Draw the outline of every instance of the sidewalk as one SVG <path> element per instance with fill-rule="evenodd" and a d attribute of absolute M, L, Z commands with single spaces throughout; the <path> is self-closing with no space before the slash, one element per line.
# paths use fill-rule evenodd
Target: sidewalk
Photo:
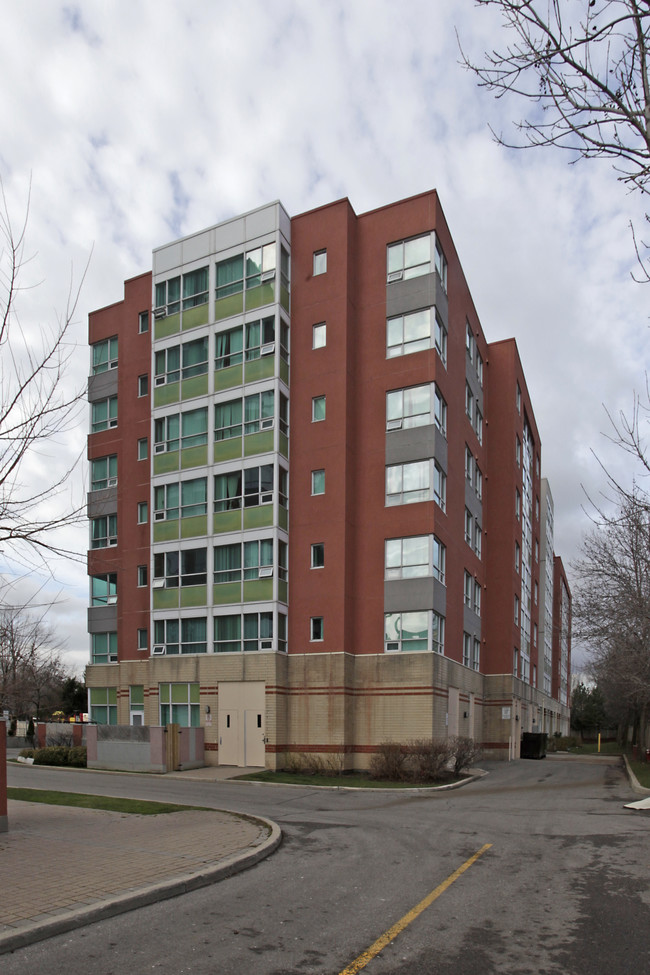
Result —
<path fill-rule="evenodd" d="M 185 811 L 152 817 L 8 800 L 9 832 L 0 833 L 0 873 L 3 891 L 0 907 L 0 954 L 65 931 L 207 885 L 249 867 L 270 854 L 281 842 L 280 828 L 269 820 L 219 811 Z M 193 772 L 177 773 L 178 777 L 216 780 L 229 777 L 227 769 L 200 769 Z M 229 774 L 241 774 L 244 769 L 234 769 Z"/>

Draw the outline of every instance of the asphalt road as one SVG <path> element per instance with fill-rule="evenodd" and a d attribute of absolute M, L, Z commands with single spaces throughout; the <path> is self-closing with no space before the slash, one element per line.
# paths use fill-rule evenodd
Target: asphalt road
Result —
<path fill-rule="evenodd" d="M 650 971 L 649 813 L 626 810 L 622 804 L 635 798 L 618 763 L 550 759 L 488 765 L 489 775 L 460 790 L 438 794 L 324 790 L 221 782 L 208 784 L 158 777 L 47 770 L 10 768 L 9 784 L 196 803 L 268 816 L 280 824 L 286 840 L 275 854 L 251 870 L 206 889 L 127 914 L 2 956 L 1 975 L 47 975 L 82 970 L 89 975 L 191 975 L 340 975 L 398 975 L 529 975 L 628 975 Z M 378 954 L 363 954 L 394 925 L 399 926 Z M 413 909 L 440 888 L 416 917 Z M 462 865 L 465 872 L 450 880 Z"/>

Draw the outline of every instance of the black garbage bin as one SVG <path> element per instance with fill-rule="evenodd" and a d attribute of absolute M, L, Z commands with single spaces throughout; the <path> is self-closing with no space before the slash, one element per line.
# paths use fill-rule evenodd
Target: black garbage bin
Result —
<path fill-rule="evenodd" d="M 521 742 L 520 757 L 527 759 L 540 759 L 546 757 L 547 733 L 527 732 L 529 733 L 523 733 Z"/>

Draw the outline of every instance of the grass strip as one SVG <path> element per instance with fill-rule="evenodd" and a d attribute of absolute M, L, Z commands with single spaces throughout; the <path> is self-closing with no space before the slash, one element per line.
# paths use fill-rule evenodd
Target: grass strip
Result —
<path fill-rule="evenodd" d="M 360 774 L 326 775 L 322 774 L 305 774 L 289 772 L 280 772 L 267 771 L 246 774 L 234 777 L 237 780 L 242 780 L 311 786 L 322 786 L 343 788 L 390 789 L 396 789 L 433 788 L 459 781 L 464 776 L 448 778 L 443 781 L 430 783 L 402 782 L 375 780 L 366 775 Z"/>
<path fill-rule="evenodd" d="M 80 808 L 101 810 L 138 815 L 156 815 L 191 810 L 212 811 L 205 807 L 182 805 L 153 801 L 75 793 L 10 787 L 6 790 L 8 799 L 42 803 L 61 806 L 71 806 Z"/>

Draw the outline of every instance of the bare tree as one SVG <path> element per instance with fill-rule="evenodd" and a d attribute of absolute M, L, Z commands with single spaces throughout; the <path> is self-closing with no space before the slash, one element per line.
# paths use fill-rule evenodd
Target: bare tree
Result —
<path fill-rule="evenodd" d="M 646 193 L 650 174 L 650 84 L 648 58 L 650 43 L 650 2 L 644 0 L 525 0 L 475 0 L 478 7 L 496 8 L 502 14 L 507 40 L 503 48 L 486 52 L 482 63 L 475 63 L 461 50 L 463 64 L 477 75 L 479 85 L 500 96 L 514 95 L 524 99 L 531 109 L 516 125 L 522 139 L 512 143 L 502 134 L 494 134 L 502 145 L 519 148 L 554 146 L 569 150 L 577 158 L 610 158 L 621 181 Z"/>
<path fill-rule="evenodd" d="M 42 467 L 58 467 L 51 459 L 56 457 L 58 442 L 77 420 L 83 403 L 84 390 L 70 390 L 66 369 L 75 350 L 70 333 L 80 291 L 70 289 L 65 316 L 53 324 L 36 326 L 31 322 L 28 332 L 22 328 L 17 306 L 22 286 L 21 275 L 28 260 L 25 253 L 28 204 L 25 218 L 17 228 L 12 223 L 3 189 L 0 183 L 0 545 L 6 542 L 5 555 L 25 561 L 38 552 L 45 557 L 49 553 L 73 555 L 56 543 L 54 534 L 57 529 L 85 518 L 84 508 L 60 497 L 76 464 L 66 465 L 51 478 L 31 474 L 27 465 L 38 457 Z"/>
<path fill-rule="evenodd" d="M 59 644 L 52 630 L 45 625 L 42 618 L 31 617 L 22 611 L 4 610 L 0 614 L 0 711 L 5 709 L 15 716 L 40 716 L 43 711 L 55 708 L 61 699 L 64 684 L 67 674 L 61 662 Z"/>

